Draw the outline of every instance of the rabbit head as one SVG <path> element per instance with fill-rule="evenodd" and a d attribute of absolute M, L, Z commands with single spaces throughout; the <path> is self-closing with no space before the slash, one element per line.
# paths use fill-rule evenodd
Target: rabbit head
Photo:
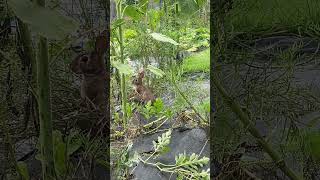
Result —
<path fill-rule="evenodd" d="M 95 46 L 94 50 L 89 53 L 84 53 L 80 54 L 71 62 L 70 67 L 70 68 L 74 73 L 79 74 L 98 74 L 105 70 L 105 66 L 104 59 L 103 57 L 105 52 L 107 49 L 107 32 L 105 29 L 96 39 Z"/>
<path fill-rule="evenodd" d="M 138 75 L 133 79 L 132 84 L 136 86 L 141 85 L 142 85 L 142 80 L 144 77 L 145 73 L 143 68 L 142 67 L 139 71 Z"/>
<path fill-rule="evenodd" d="M 143 85 L 143 79 L 145 75 L 145 72 L 143 68 L 139 70 L 138 74 L 132 81 L 132 83 L 134 87 L 134 91 L 135 91 L 130 99 L 133 99 L 139 102 L 143 102 L 144 103 L 149 101 L 153 101 L 155 100 L 155 96 L 154 95 L 149 88 Z"/>

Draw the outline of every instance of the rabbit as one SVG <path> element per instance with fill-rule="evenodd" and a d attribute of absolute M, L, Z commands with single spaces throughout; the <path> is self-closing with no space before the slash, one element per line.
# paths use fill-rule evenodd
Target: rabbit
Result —
<path fill-rule="evenodd" d="M 70 67 L 71 71 L 82 76 L 80 94 L 82 99 L 82 103 L 90 104 L 96 109 L 102 110 L 105 106 L 107 99 L 105 99 L 106 95 L 107 77 L 107 73 L 104 60 L 104 55 L 107 49 L 107 45 L 108 39 L 107 31 L 105 30 L 96 38 L 94 50 L 89 53 L 84 53 L 80 54 L 70 63 Z"/>
<path fill-rule="evenodd" d="M 140 68 L 138 75 L 132 81 L 132 83 L 134 87 L 134 94 L 130 96 L 134 96 L 130 99 L 133 99 L 137 101 L 142 103 L 146 103 L 150 101 L 153 102 L 155 101 L 155 97 L 151 90 L 143 85 L 143 80 L 145 73 L 143 67 L 141 70 Z"/>

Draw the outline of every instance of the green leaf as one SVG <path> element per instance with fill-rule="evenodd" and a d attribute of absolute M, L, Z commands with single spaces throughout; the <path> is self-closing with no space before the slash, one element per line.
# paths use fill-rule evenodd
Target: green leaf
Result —
<path fill-rule="evenodd" d="M 120 18 L 122 19 L 118 19 L 112 22 L 112 28 L 113 30 L 118 28 L 120 26 L 124 24 L 125 23 L 124 19 Z"/>
<path fill-rule="evenodd" d="M 66 155 L 65 153 L 66 149 L 66 145 L 64 143 L 60 143 L 55 145 L 54 157 L 55 167 L 57 174 L 57 175 L 61 177 L 64 176 L 67 170 L 66 165 Z"/>
<path fill-rule="evenodd" d="M 151 9 L 151 10 L 148 11 L 148 22 L 151 29 L 153 32 L 157 27 L 159 25 L 160 25 L 161 16 L 163 15 L 163 11 Z"/>
<path fill-rule="evenodd" d="M 126 29 L 124 33 L 125 40 L 126 39 L 132 39 L 136 37 L 137 37 L 138 34 L 136 30 L 132 29 Z"/>
<path fill-rule="evenodd" d="M 60 131 L 53 131 L 53 136 L 54 156 L 55 168 L 58 176 L 61 177 L 64 175 L 65 175 L 67 169 L 66 166 L 66 145 L 63 141 L 62 139 L 62 135 Z"/>
<path fill-rule="evenodd" d="M 139 2 L 139 6 L 142 12 L 145 13 L 146 13 L 148 8 L 149 2 L 149 0 L 140 0 Z"/>
<path fill-rule="evenodd" d="M 311 153 L 315 158 L 320 159 L 320 133 L 316 132 L 313 132 L 312 134 L 311 132 L 308 138 L 310 143 L 310 147 Z"/>
<path fill-rule="evenodd" d="M 159 153 L 162 154 L 166 154 L 166 153 L 170 152 L 170 147 L 168 146 L 164 146 Z"/>
<path fill-rule="evenodd" d="M 151 65 L 148 65 L 147 69 L 149 70 L 154 74 L 159 77 L 163 77 L 165 74 L 162 70 Z"/>
<path fill-rule="evenodd" d="M 30 178 L 30 177 L 27 166 L 25 162 L 19 161 L 17 164 L 19 171 L 24 180 L 29 180 Z"/>
<path fill-rule="evenodd" d="M 134 20 L 140 20 L 141 18 L 144 14 L 140 9 L 132 5 L 127 5 L 129 6 L 126 6 L 124 13 L 126 16 L 130 17 Z"/>
<path fill-rule="evenodd" d="M 156 111 L 156 113 L 160 113 L 164 108 L 164 104 L 162 100 L 159 98 L 157 98 L 153 104 L 154 107 Z"/>
<path fill-rule="evenodd" d="M 111 61 L 112 66 L 116 68 L 119 72 L 126 75 L 130 75 L 134 73 L 134 72 L 131 66 L 127 64 L 124 64 L 118 61 Z"/>
<path fill-rule="evenodd" d="M 152 33 L 150 34 L 152 38 L 158 41 L 169 43 L 173 44 L 174 45 L 179 45 L 177 42 L 170 38 L 165 35 L 158 33 Z"/>
<path fill-rule="evenodd" d="M 31 30 L 47 38 L 52 39 L 63 39 L 64 37 L 78 29 L 78 23 L 77 23 L 71 19 L 64 16 L 55 11 L 48 8 L 42 7 L 34 3 L 29 0 L 9 0 L 8 3 L 14 12 L 16 16 L 31 27 Z"/>

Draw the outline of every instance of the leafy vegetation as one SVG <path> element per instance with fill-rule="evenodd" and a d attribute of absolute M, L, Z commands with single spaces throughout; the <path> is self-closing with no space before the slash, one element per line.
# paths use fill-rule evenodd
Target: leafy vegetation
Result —
<path fill-rule="evenodd" d="M 319 43 L 318 38 L 318 30 L 319 20 L 315 18 L 319 12 L 317 8 L 320 5 L 318 1 L 290 1 L 285 0 L 267 1 L 250 1 L 234 0 L 216 4 L 213 15 L 214 19 L 214 60 L 213 78 L 215 110 L 214 121 L 214 132 L 211 139 L 214 143 L 215 151 L 213 155 L 217 164 L 222 166 L 222 171 L 214 176 L 219 179 L 244 179 L 248 178 L 277 179 L 315 179 L 319 178 L 319 161 L 314 154 L 317 150 L 315 143 L 318 135 L 312 130 L 319 125 L 315 123 L 312 127 L 305 125 L 318 118 L 319 104 L 319 83 L 311 83 L 313 69 L 319 55 L 316 50 Z M 307 39 L 315 44 L 309 45 Z M 277 174 L 280 169 L 284 175 Z M 268 172 L 261 175 L 260 172 Z"/>
<path fill-rule="evenodd" d="M 186 74 L 193 74 L 203 81 L 198 81 L 200 87 L 204 80 L 208 82 L 209 62 L 209 48 L 208 1 L 143 1 L 136 1 L 132 2 L 119 0 L 116 3 L 118 17 L 112 22 L 111 47 L 112 65 L 115 71 L 112 75 L 111 92 L 114 92 L 111 107 L 120 107 L 112 110 L 114 121 L 111 126 L 114 144 L 111 148 L 111 152 L 115 151 L 122 142 L 134 142 L 136 138 L 142 135 L 148 136 L 163 130 L 168 125 L 174 128 L 175 122 L 187 116 L 196 125 L 200 120 L 205 126 L 209 126 L 208 109 L 208 104 L 194 103 L 193 99 L 203 99 L 209 97 L 209 88 L 205 89 L 203 93 L 194 92 L 195 96 L 190 96 L 186 94 L 190 87 L 184 89 L 185 85 L 192 80 L 187 76 L 182 76 L 182 72 Z M 177 164 L 167 169 L 162 166 L 159 170 L 178 174 L 179 178 L 197 179 L 202 176 L 208 176 L 208 171 L 198 172 L 199 168 L 191 169 L 209 159 L 203 160 L 195 154 L 190 158 L 185 155 L 178 156 Z M 114 165 L 116 177 L 129 177 L 129 170 L 133 168 L 136 163 L 127 163 L 132 161 L 129 151 L 135 150 L 128 150 L 120 154 Z M 154 143 L 154 155 L 162 151 L 167 151 L 167 146 L 170 138 L 160 137 L 159 141 Z M 146 95 L 154 96 L 153 101 L 144 101 L 144 91 L 147 91 Z M 192 164 L 192 160 L 196 161 L 194 166 L 180 168 L 180 163 Z M 194 53 L 190 60 L 186 59 L 190 52 Z M 193 115 L 188 116 L 184 111 L 188 111 Z M 138 86 L 132 82 L 138 82 Z M 186 66 L 187 70 L 183 71 Z"/>
<path fill-rule="evenodd" d="M 62 1 L 40 0 L 36 1 L 20 0 L 0 0 L 0 77 L 1 102 L 0 140 L 4 140 L 5 148 L 0 144 L 0 152 L 4 152 L 5 156 L 0 155 L 0 164 L 0 176 L 5 179 L 93 179 L 110 174 L 118 179 L 128 179 L 135 165 L 142 162 L 136 157 L 142 157 L 141 154 L 134 153 L 136 139 L 144 136 L 149 137 L 156 133 L 170 129 L 184 127 L 185 120 L 192 124 L 191 128 L 209 127 L 209 75 L 209 1 L 205 0 L 160 0 L 118 0 L 112 1 L 104 0 L 94 1 L 86 0 Z M 203 168 L 208 162 L 207 154 L 192 152 L 190 156 L 185 154 L 177 155 L 175 163 L 159 169 L 168 172 L 172 172 L 180 179 L 195 179 L 208 178 L 209 170 Z M 168 135 L 160 138 L 161 142 L 154 142 L 155 155 L 163 151 L 168 153 L 168 145 L 171 141 Z M 192 95 L 187 93 L 191 88 L 190 83 L 201 88 L 199 92 L 193 91 Z M 110 99 L 102 108 L 96 101 Z M 103 57 L 106 49 L 110 50 L 110 57 Z M 191 52 L 193 60 L 185 60 Z M 110 89 L 110 94 L 103 94 L 105 89 Z M 185 64 L 190 70 L 183 71 Z M 95 66 L 98 61 L 101 71 Z M 141 93 L 141 89 L 145 91 L 148 89 L 147 93 Z M 110 49 L 108 46 L 106 41 L 110 41 Z M 103 62 L 108 62 L 104 69 Z M 111 25 L 107 22 L 111 19 Z M 42 164 L 41 168 L 36 165 Z"/>

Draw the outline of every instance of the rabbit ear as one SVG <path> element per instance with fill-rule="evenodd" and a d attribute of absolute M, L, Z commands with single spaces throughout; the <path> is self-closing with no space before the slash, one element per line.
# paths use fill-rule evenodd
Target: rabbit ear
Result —
<path fill-rule="evenodd" d="M 107 30 L 105 30 L 96 38 L 95 47 L 95 51 L 99 54 L 101 55 L 104 54 L 107 49 L 108 37 L 109 34 Z"/>
<path fill-rule="evenodd" d="M 144 73 L 145 73 L 143 68 L 142 67 L 139 71 L 138 76 L 139 74 L 139 78 L 142 78 L 140 79 L 144 78 Z"/>
<path fill-rule="evenodd" d="M 82 55 L 78 55 L 70 64 L 70 68 L 73 72 L 77 74 L 81 74 L 82 72 L 80 68 L 80 62 Z"/>

